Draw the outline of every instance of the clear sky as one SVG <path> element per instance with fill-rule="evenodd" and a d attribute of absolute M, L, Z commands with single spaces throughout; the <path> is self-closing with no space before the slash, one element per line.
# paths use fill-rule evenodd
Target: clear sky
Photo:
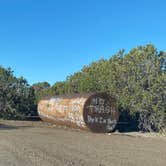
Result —
<path fill-rule="evenodd" d="M 69 75 L 80 70 L 83 66 L 101 58 L 107 58 L 116 53 L 119 49 L 123 48 L 127 51 L 136 46 L 151 43 L 155 45 L 160 50 L 166 50 L 166 0 L 0 0 L 0 65 L 7 67 L 11 67 L 14 71 L 16 76 L 24 76 L 30 84 L 37 82 L 47 81 L 52 84 L 58 81 L 62 81 Z"/>

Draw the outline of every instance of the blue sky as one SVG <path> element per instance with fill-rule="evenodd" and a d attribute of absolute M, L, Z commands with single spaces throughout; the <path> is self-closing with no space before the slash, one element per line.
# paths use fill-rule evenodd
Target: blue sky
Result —
<path fill-rule="evenodd" d="M 32 83 L 46 81 L 52 84 L 58 81 L 62 81 L 69 75 L 80 70 L 83 66 L 101 58 L 107 58 L 116 53 L 119 49 L 123 48 L 127 51 L 136 46 L 151 43 L 155 45 L 160 50 L 166 50 L 166 14 L 165 10 L 166 2 L 165 0 L 13 0 L 0 0 L 0 65 L 12 68 L 16 76 L 24 76 L 31 85 Z"/>

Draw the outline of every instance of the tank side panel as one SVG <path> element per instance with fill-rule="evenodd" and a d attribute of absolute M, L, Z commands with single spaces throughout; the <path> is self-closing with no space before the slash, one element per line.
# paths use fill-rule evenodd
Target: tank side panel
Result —
<path fill-rule="evenodd" d="M 87 99 L 86 97 L 76 98 L 65 98 L 57 97 L 53 97 L 48 100 L 41 100 L 38 105 L 38 113 L 42 120 L 51 122 L 56 123 L 68 125 L 73 126 L 77 126 L 81 128 L 85 128 L 86 126 L 83 117 L 83 111 L 84 105 Z"/>

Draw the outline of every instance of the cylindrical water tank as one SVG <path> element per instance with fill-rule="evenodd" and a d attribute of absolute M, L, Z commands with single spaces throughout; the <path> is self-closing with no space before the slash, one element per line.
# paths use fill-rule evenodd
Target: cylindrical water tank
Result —
<path fill-rule="evenodd" d="M 70 126 L 74 127 L 78 127 L 84 129 L 89 129 L 94 132 L 108 132 L 113 131 L 118 121 L 119 117 L 119 113 L 117 108 L 115 99 L 109 96 L 108 94 L 104 93 L 95 93 L 91 94 L 80 94 L 65 96 L 57 96 L 46 98 L 40 101 L 38 105 L 38 112 L 40 117 L 43 121 Z"/>

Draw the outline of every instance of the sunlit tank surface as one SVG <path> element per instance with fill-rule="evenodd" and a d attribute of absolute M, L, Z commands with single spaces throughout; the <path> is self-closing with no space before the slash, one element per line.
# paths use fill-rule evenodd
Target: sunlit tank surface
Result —
<path fill-rule="evenodd" d="M 44 121 L 53 123 L 58 124 L 65 125 L 78 128 L 91 130 L 93 132 L 100 132 L 104 133 L 106 132 L 110 132 L 114 130 L 119 118 L 119 113 L 117 108 L 115 99 L 114 99 L 105 93 L 94 93 L 92 94 L 80 94 L 65 96 L 59 96 L 49 97 L 41 100 L 38 105 L 38 111 L 40 118 Z"/>

